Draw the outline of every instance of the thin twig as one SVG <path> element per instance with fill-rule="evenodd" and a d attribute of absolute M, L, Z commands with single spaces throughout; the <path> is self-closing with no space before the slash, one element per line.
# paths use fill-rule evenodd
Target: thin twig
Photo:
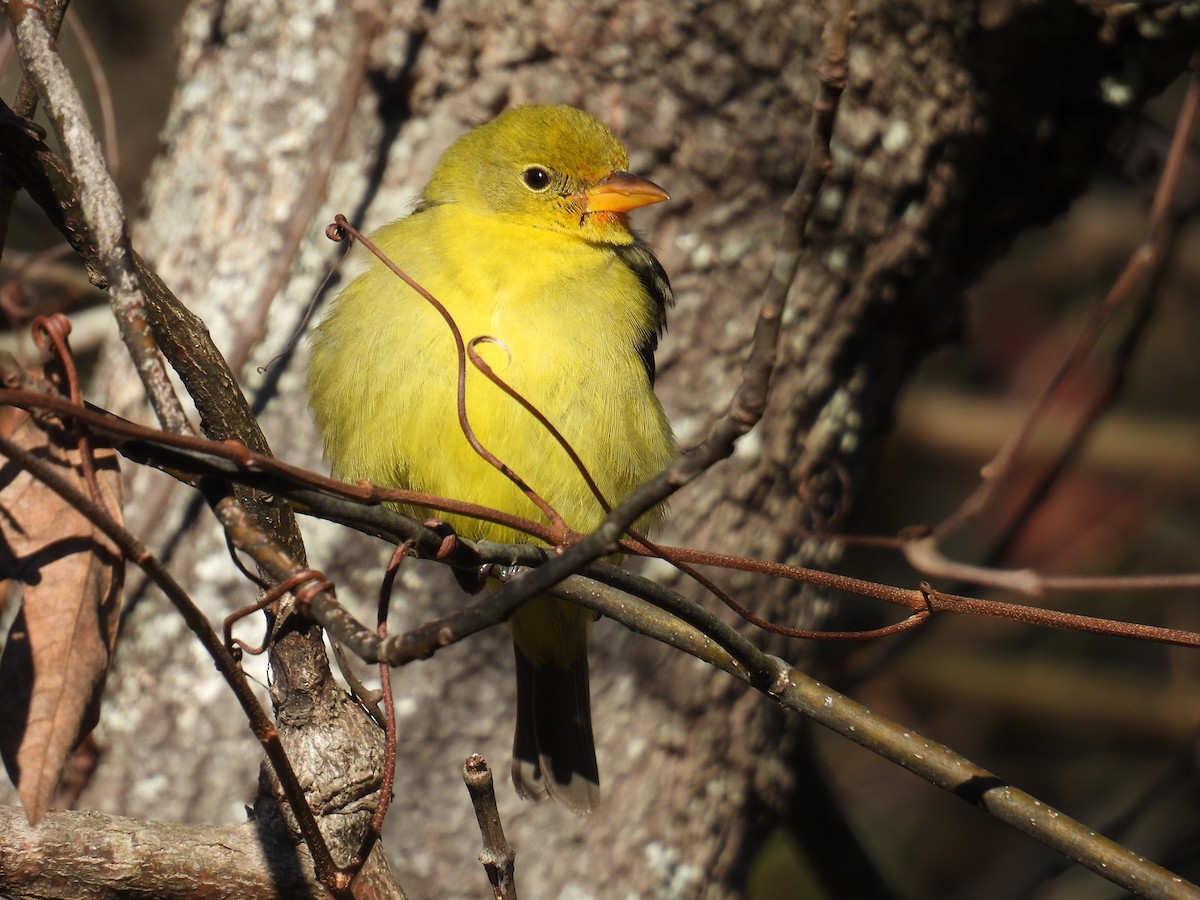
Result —
<path fill-rule="evenodd" d="M 1177 227 L 1166 227 L 1160 243 L 1160 251 L 1148 274 L 1147 282 L 1134 306 L 1130 322 L 1126 325 L 1096 394 L 1088 399 L 1082 413 L 1071 429 L 1069 439 L 1056 453 L 1051 464 L 1039 474 L 988 549 L 986 560 L 992 562 L 1005 559 L 1013 545 L 1025 529 L 1034 513 L 1041 508 L 1054 487 L 1078 460 L 1103 417 L 1123 390 L 1134 355 L 1154 318 L 1179 233 Z M 1195 95 L 1200 102 L 1200 90 Z"/>
<path fill-rule="evenodd" d="M 522 394 L 497 375 L 476 349 L 478 344 L 495 342 L 492 338 L 485 336 L 476 336 L 467 345 L 467 352 L 472 365 L 491 382 L 528 412 L 568 456 L 571 462 L 583 479 L 589 490 L 605 513 L 611 512 L 611 504 L 597 485 L 586 465 L 571 444 L 547 416 Z"/>
<path fill-rule="evenodd" d="M 1106 591 L 1200 590 L 1200 573 L 1154 574 L 1123 576 L 1088 576 L 1046 575 L 1031 569 L 1008 569 L 962 563 L 945 557 L 935 539 L 924 538 L 897 541 L 910 565 L 924 575 L 1008 590 L 1031 596 L 1040 596 L 1050 592 Z"/>
<path fill-rule="evenodd" d="M 380 799 L 372 818 L 370 833 L 371 841 L 378 840 L 382 835 L 384 821 L 393 796 L 393 784 L 396 764 L 397 742 L 396 721 L 391 668 L 384 663 L 378 665 L 381 686 L 380 691 L 383 708 L 386 753 L 381 778 L 381 792 Z M 407 557 L 410 548 L 409 544 L 401 544 L 396 549 L 387 567 L 380 587 L 377 614 L 377 633 L 381 638 L 387 636 L 387 620 L 393 586 L 403 560 Z"/>
<path fill-rule="evenodd" d="M 1189 89 L 1182 107 L 1169 153 L 1158 183 L 1143 239 L 1132 252 L 1124 268 L 1103 299 L 1099 307 L 1072 344 L 1056 369 L 1041 389 L 1021 426 L 1013 432 L 990 462 L 982 468 L 980 484 L 954 511 L 935 527 L 934 533 L 940 540 L 957 530 L 988 505 L 997 487 L 1009 472 L 1017 455 L 1026 443 L 1036 424 L 1050 407 L 1050 402 L 1069 375 L 1074 372 L 1095 344 L 1097 338 L 1113 314 L 1129 297 L 1145 273 L 1160 265 L 1164 252 L 1164 243 L 1169 235 L 1170 200 L 1177 190 L 1200 107 L 1200 67 L 1193 65 Z"/>
<path fill-rule="evenodd" d="M 467 353 L 465 340 L 452 315 L 441 302 L 406 273 L 368 238 L 351 225 L 345 216 L 338 214 L 335 218 L 335 228 L 350 235 L 392 272 L 434 308 L 447 326 L 455 343 L 457 360 L 457 415 L 460 429 L 475 453 L 512 482 L 549 520 L 559 538 L 551 543 L 558 543 L 571 533 L 563 519 L 551 505 L 527 484 L 522 477 L 494 454 L 481 442 L 470 423 L 466 406 Z"/>
<path fill-rule="evenodd" d="M 621 501 L 592 533 L 526 577 L 503 587 L 496 597 L 526 599 L 548 590 L 565 576 L 617 550 L 620 538 L 644 512 L 658 505 L 720 461 L 731 456 L 736 441 L 750 431 L 764 414 L 776 358 L 783 311 L 799 266 L 804 232 L 831 164 L 828 145 L 842 90 L 845 85 L 849 34 L 854 22 L 853 4 L 847 0 L 836 3 L 823 32 L 827 54 L 820 71 L 821 91 L 813 107 L 813 142 L 794 191 L 784 204 L 776 254 L 768 279 L 740 385 L 725 416 L 715 423 L 706 440 L 671 463 L 665 470 Z"/>
<path fill-rule="evenodd" d="M 52 346 L 56 361 L 66 382 L 67 394 L 73 404 L 82 405 L 82 394 L 78 376 L 68 341 L 72 323 L 66 316 L 57 313 L 49 316 L 39 317 L 34 320 L 32 327 L 35 342 L 44 353 L 50 352 L 47 342 Z M 107 509 L 107 502 L 101 491 L 97 478 L 94 458 L 90 442 L 85 432 L 79 432 L 76 441 L 81 475 L 91 498 L 98 506 Z"/>
<path fill-rule="evenodd" d="M 502 546 L 457 539 L 448 550 L 445 536 L 394 511 L 356 504 L 399 503 L 441 509 L 497 522 L 552 543 L 555 534 L 547 526 L 486 508 L 421 493 L 381 488 L 364 483 L 349 485 L 248 450 L 242 445 L 162 432 L 70 404 L 67 400 L 26 389 L 0 389 L 0 402 L 28 409 L 45 409 L 86 425 L 94 439 L 102 440 L 136 462 L 156 464 L 177 475 L 184 472 L 241 483 L 295 502 L 301 511 L 321 516 L 397 542 L 410 541 L 417 555 L 470 570 L 485 562 L 519 562 L 539 567 L 479 605 L 387 641 L 383 651 L 378 635 L 349 616 L 327 590 L 317 593 L 312 610 L 315 619 L 361 658 L 396 665 L 429 656 L 446 644 L 503 621 L 529 594 L 548 591 L 555 583 L 618 549 L 643 555 L 647 550 L 632 542 L 602 544 L 605 534 L 592 534 L 554 558 L 528 545 L 507 545 L 485 554 L 480 548 Z M 1200 637 L 1183 631 L 1068 614 L 974 598 L 969 603 L 946 600 L 914 588 L 901 588 L 814 569 L 687 548 L 659 547 L 664 556 L 683 563 L 750 571 L 877 599 L 906 609 L 919 618 L 941 610 L 1017 619 L 1027 623 L 1192 646 Z M 304 567 L 240 514 L 225 523 L 237 529 L 230 538 L 274 578 L 284 581 Z M 1135 581 L 1045 575 L 1040 586 L 1047 590 L 1143 588 L 1162 590 L 1188 589 L 1200 583 L 1198 575 L 1141 576 Z M 839 640 L 871 638 L 920 624 L 908 619 L 887 628 L 863 632 L 813 632 L 804 636 Z M 1015 572 L 1006 575 L 1008 586 L 1036 587 L 1035 580 Z M 614 511 L 632 521 L 644 510 L 623 504 Z M 613 520 L 613 541 L 620 535 L 621 521 Z"/>
<path fill-rule="evenodd" d="M 483 842 L 483 849 L 479 856 L 493 889 L 495 900 L 517 900 L 517 895 L 514 874 L 516 852 L 506 839 L 497 805 L 492 773 L 484 757 L 478 754 L 471 754 L 464 763 L 463 775 L 476 815 Z"/>

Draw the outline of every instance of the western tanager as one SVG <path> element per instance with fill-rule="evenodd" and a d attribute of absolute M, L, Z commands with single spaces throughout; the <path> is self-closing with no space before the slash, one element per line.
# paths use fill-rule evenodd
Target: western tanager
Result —
<path fill-rule="evenodd" d="M 381 228 L 372 239 L 385 254 L 444 304 L 467 341 L 486 335 L 477 348 L 492 369 L 552 421 L 577 452 L 607 500 L 614 504 L 669 463 L 676 451 L 670 427 L 653 391 L 654 355 L 672 293 L 663 268 L 626 223 L 627 211 L 668 198 L 656 184 L 628 173 L 627 152 L 605 124 L 568 106 L 521 106 L 467 133 L 444 152 L 412 215 Z M 473 452 L 456 416 L 456 347 L 446 323 L 431 306 L 376 260 L 368 260 L 364 272 L 339 294 L 314 336 L 307 395 L 335 475 L 470 501 L 544 522 L 545 517 L 513 483 Z M 518 794 L 530 800 L 553 796 L 577 812 L 589 812 L 599 799 L 599 783 L 591 723 L 586 650 L 590 612 L 546 595 L 524 604 L 510 619 L 519 681 L 512 775 Z M 465 399 L 470 422 L 480 441 L 581 533 L 596 528 L 605 513 L 571 460 L 533 416 L 468 364 Z M 530 542 L 529 536 L 486 522 L 451 515 L 443 517 L 464 537 L 501 542 Z M 637 524 L 651 529 L 663 514 L 656 508 Z"/>

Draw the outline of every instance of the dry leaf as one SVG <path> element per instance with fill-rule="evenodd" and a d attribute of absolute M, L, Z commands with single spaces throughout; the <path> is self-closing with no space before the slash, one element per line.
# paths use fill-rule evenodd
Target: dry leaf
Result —
<path fill-rule="evenodd" d="M 0 658 L 0 754 L 20 796 L 30 823 L 35 824 L 48 808 L 70 752 L 94 727 L 118 625 L 124 567 L 119 552 L 88 520 L 47 487 L 11 461 L 0 459 L 0 578 L 10 578 L 21 585 L 22 603 Z M 76 466 L 79 452 L 52 444 L 42 430 L 26 420 L 11 438 L 20 446 L 52 463 L 87 495 L 88 490 Z M 120 480 L 114 452 L 107 450 L 95 452 L 97 476 L 108 513 L 120 519 Z"/>

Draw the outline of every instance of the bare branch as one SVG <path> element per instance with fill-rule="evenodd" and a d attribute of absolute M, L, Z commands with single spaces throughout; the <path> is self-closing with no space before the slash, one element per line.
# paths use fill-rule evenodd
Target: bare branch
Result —
<path fill-rule="evenodd" d="M 241 445 L 161 432 L 75 406 L 60 398 L 26 390 L 0 390 L 0 401 L 29 409 L 47 409 L 74 419 L 136 462 L 154 462 L 174 472 L 193 472 L 225 482 L 242 482 L 281 498 L 291 499 L 301 509 L 397 542 L 410 542 L 417 555 L 469 569 L 484 563 L 537 565 L 487 600 L 433 623 L 384 640 L 340 608 L 327 581 L 305 598 L 315 619 L 364 660 L 400 665 L 427 657 L 442 647 L 505 620 L 530 595 L 549 591 L 558 583 L 619 548 L 642 554 L 647 550 L 633 544 L 617 543 L 624 521 L 631 523 L 643 510 L 630 499 L 618 507 L 599 530 L 552 558 L 536 546 L 506 545 L 486 554 L 479 549 L 486 545 L 446 536 L 395 512 L 340 502 L 337 497 L 368 503 L 411 503 L 497 521 L 552 543 L 556 533 L 546 526 L 479 506 L 420 493 L 381 488 L 364 483 L 349 485 L 249 451 Z M 657 547 L 668 560 L 754 572 L 866 596 L 908 609 L 914 616 L 896 625 L 862 632 L 804 632 L 801 636 L 837 640 L 866 639 L 913 627 L 934 611 L 951 611 L 1005 618 L 1032 624 L 1191 646 L 1200 644 L 1200 635 L 1191 632 L 1123 622 L 937 592 L 930 588 L 901 588 L 819 570 L 692 549 Z M 305 570 L 304 565 L 210 487 L 210 500 L 235 545 L 249 553 L 270 577 L 282 582 Z M 1125 581 L 1087 580 L 1059 577 L 1042 580 L 1047 589 L 1126 587 Z M 1165 590 L 1185 588 L 1196 582 L 1194 576 L 1139 576 L 1138 587 Z M 1032 588 L 1036 579 L 1014 572 L 1006 576 L 1013 586 Z"/>
<path fill-rule="evenodd" d="M 75 84 L 57 53 L 55 42 L 39 7 L 22 3 L 11 3 L 6 6 L 24 68 L 44 102 L 66 154 L 67 160 L 78 186 L 80 205 L 94 240 L 106 277 L 112 305 L 123 340 L 128 348 L 155 412 L 167 430 L 187 434 L 193 430 L 173 389 L 146 318 L 145 300 L 136 270 L 120 197 L 107 169 L 101 149 L 90 126 Z"/>
<path fill-rule="evenodd" d="M 775 658 L 778 681 L 769 693 L 781 703 L 973 805 L 1137 896 L 1160 898 L 1200 898 L 1200 888 L 1081 824 L 949 749 L 875 713 Z"/>
<path fill-rule="evenodd" d="M 516 900 L 517 896 L 514 871 L 516 853 L 505 836 L 495 797 L 493 775 L 485 759 L 478 754 L 472 754 L 464 763 L 463 776 L 473 804 L 483 841 L 483 849 L 479 858 L 487 873 L 496 900 Z"/>
<path fill-rule="evenodd" d="M 177 897 L 286 896 L 319 898 L 330 896 L 314 876 L 311 860 L 303 847 L 277 841 L 253 822 L 230 826 L 182 824 L 112 816 L 90 811 L 50 811 L 36 829 L 29 827 L 19 809 L 0 806 L 0 870 L 6 895 L 75 900 L 99 896 L 118 897 L 144 896 Z"/>

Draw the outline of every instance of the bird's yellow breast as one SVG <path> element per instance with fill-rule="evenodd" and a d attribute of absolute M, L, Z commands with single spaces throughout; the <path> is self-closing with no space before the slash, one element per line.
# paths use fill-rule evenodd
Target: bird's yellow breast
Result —
<path fill-rule="evenodd" d="M 673 438 L 637 350 L 657 326 L 654 305 L 639 280 L 610 248 L 557 232 L 482 216 L 456 206 L 435 206 L 381 229 L 374 237 L 381 250 L 438 299 L 454 318 L 465 342 L 487 336 L 478 349 L 491 368 L 551 420 L 579 454 L 610 503 L 615 503 L 666 465 L 674 454 Z M 375 261 L 341 295 L 316 334 L 309 378 L 310 403 L 337 475 L 467 500 L 539 520 L 544 518 L 521 492 L 473 451 L 462 433 L 456 413 L 457 365 L 454 339 L 440 315 L 423 299 Z M 569 458 L 528 412 L 486 379 L 467 361 L 466 405 L 470 422 L 479 440 L 557 510 L 574 530 L 595 528 L 604 513 Z M 445 516 L 464 536 L 508 542 L 519 536 L 492 524 Z M 640 524 L 646 528 L 662 515 L 657 511 Z"/>

